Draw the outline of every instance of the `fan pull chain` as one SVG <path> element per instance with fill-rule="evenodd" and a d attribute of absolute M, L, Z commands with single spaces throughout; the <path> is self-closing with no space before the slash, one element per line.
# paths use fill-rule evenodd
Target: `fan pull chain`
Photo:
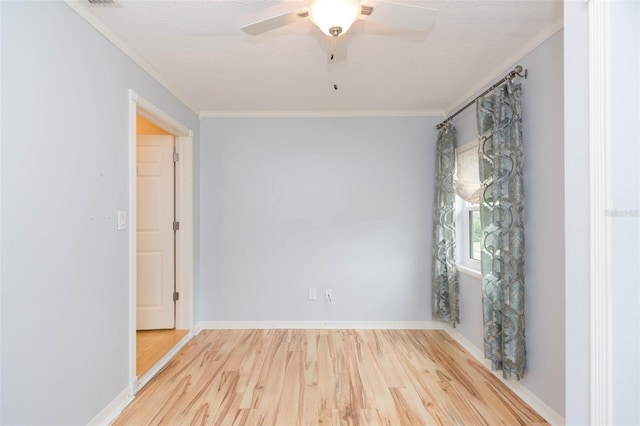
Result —
<path fill-rule="evenodd" d="M 336 50 L 336 43 L 335 41 L 336 37 L 331 37 L 330 44 L 330 60 L 333 61 L 335 56 Z"/>
<path fill-rule="evenodd" d="M 330 36 L 329 48 L 330 52 L 329 53 L 329 58 L 330 62 L 333 62 L 335 58 L 336 52 L 336 36 L 332 36 L 331 38 Z M 336 92 L 338 89 L 338 85 L 334 83 L 333 87 Z"/>

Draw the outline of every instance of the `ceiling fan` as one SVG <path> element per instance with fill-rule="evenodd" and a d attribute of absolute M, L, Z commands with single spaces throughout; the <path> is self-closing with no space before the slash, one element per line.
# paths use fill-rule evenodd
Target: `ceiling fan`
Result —
<path fill-rule="evenodd" d="M 432 24 L 437 13 L 436 9 L 379 1 L 372 2 L 370 6 L 362 4 L 362 0 L 312 0 L 309 7 L 259 21 L 240 28 L 249 35 L 258 35 L 299 21 L 308 18 L 324 33 L 332 38 L 338 37 L 345 34 L 358 18 L 412 31 L 426 31 Z"/>

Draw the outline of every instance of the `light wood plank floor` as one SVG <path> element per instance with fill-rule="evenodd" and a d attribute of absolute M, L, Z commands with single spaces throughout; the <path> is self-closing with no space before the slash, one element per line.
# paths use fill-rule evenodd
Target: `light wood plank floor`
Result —
<path fill-rule="evenodd" d="M 142 390 L 116 421 L 114 425 L 182 424 L 215 425 L 306 425 L 329 424 L 368 425 L 418 425 L 423 424 L 490 425 L 547 424 L 538 414 L 516 396 L 443 331 L 433 330 L 207 330 L 193 338 Z"/>
<path fill-rule="evenodd" d="M 136 375 L 139 377 L 143 375 L 187 334 L 189 330 L 177 330 L 171 329 L 169 330 L 145 330 L 136 332 Z"/>

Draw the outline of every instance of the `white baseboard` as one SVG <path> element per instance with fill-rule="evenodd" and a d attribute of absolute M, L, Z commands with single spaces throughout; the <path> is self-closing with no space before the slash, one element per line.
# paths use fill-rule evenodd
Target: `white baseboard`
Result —
<path fill-rule="evenodd" d="M 133 399 L 130 388 L 128 385 L 119 395 L 93 418 L 88 424 L 90 426 L 106 426 L 113 422 L 122 411 Z"/>
<path fill-rule="evenodd" d="M 190 331 L 148 371 L 140 378 L 136 380 L 125 389 L 110 403 L 87 424 L 90 426 L 106 426 L 111 424 L 133 400 L 135 393 L 148 383 L 150 379 L 154 377 L 181 348 L 195 335 L 194 331 Z"/>
<path fill-rule="evenodd" d="M 443 323 L 432 321 L 199 321 L 194 328 L 194 335 L 205 329 L 444 329 L 445 325 Z"/>
<path fill-rule="evenodd" d="M 565 419 L 558 413 L 546 404 L 537 396 L 521 384 L 519 382 L 506 380 L 502 377 L 501 373 L 497 372 L 491 370 L 491 362 L 485 359 L 482 350 L 475 346 L 474 344 L 455 329 L 446 325 L 442 328 L 466 350 L 472 355 L 496 377 L 520 398 L 545 419 L 549 423 L 554 426 L 561 426 L 565 425 Z"/>

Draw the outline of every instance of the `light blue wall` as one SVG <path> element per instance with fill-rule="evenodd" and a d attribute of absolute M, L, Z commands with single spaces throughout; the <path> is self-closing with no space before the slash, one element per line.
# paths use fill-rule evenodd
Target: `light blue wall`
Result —
<path fill-rule="evenodd" d="M 85 424 L 128 386 L 128 232 L 116 232 L 116 211 L 128 209 L 128 89 L 132 89 L 195 132 L 196 149 L 199 130 L 198 118 L 74 12 L 61 2 L 2 2 L 2 165 L 2 213 L 1 390 L 2 424 Z"/>
<path fill-rule="evenodd" d="M 565 418 L 567 425 L 583 425 L 590 424 L 590 403 L 589 394 L 590 378 L 589 337 L 590 330 L 589 263 L 589 159 L 588 38 L 588 3 L 566 0 L 564 4 L 564 65 L 565 102 L 564 109 L 565 123 L 564 144 L 565 234 L 565 286 L 566 308 L 566 414 Z"/>
<path fill-rule="evenodd" d="M 564 281 L 564 227 L 563 76 L 563 34 L 561 30 L 517 63 L 530 71 L 528 79 L 520 79 L 523 89 L 522 101 L 524 154 L 525 208 L 525 239 L 526 253 L 525 264 L 526 306 L 527 376 L 521 383 L 562 416 L 565 410 L 564 380 L 565 336 L 564 330 L 565 312 Z M 479 348 L 483 348 L 481 285 L 480 280 L 460 273 L 460 324 L 457 330 Z M 471 107 L 453 121 L 457 129 L 459 146 L 477 137 L 475 108 Z"/>
<path fill-rule="evenodd" d="M 611 223 L 611 261 L 612 343 L 613 349 L 612 358 L 613 424 L 618 425 L 640 424 L 640 227 L 640 116 L 640 2 L 628 0 L 611 2 L 611 101 L 610 186 L 609 214 Z"/>
<path fill-rule="evenodd" d="M 435 125 L 438 118 L 268 118 L 264 119 L 206 119 L 202 120 L 201 169 L 201 292 L 197 300 L 199 316 L 202 320 L 361 321 L 405 321 L 430 319 L 431 214 L 433 197 Z M 308 287 L 333 290 L 334 302 L 331 308 L 322 299 L 309 301 Z"/>

